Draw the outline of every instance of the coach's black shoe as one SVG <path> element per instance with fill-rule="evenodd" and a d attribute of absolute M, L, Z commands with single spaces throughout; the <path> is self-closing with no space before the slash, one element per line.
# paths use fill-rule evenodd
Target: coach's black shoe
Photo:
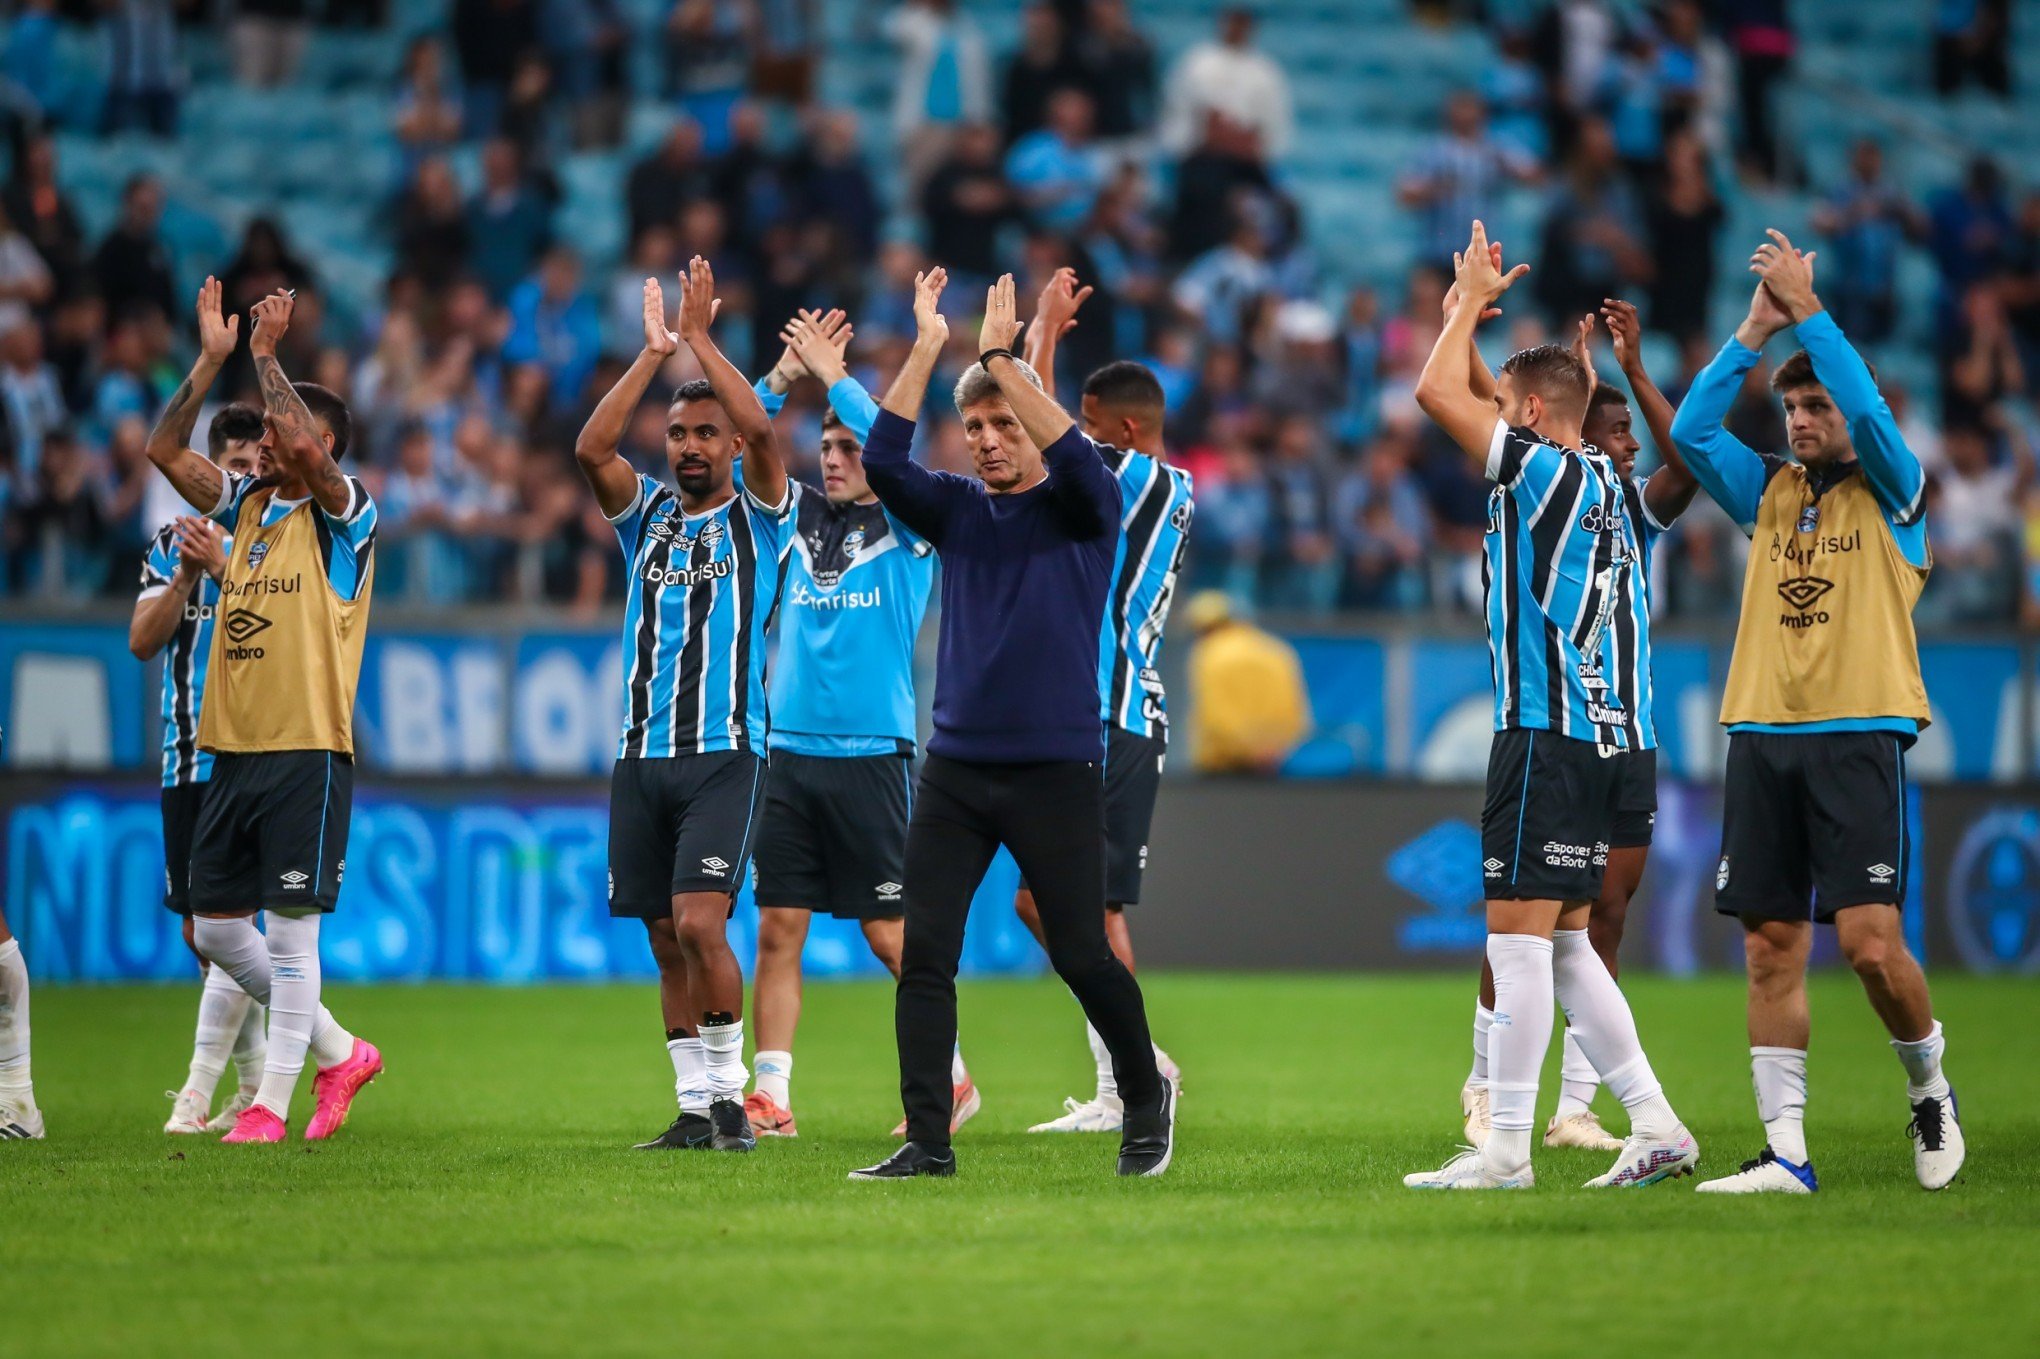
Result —
<path fill-rule="evenodd" d="M 873 1166 L 850 1172 L 848 1179 L 855 1181 L 888 1180 L 923 1176 L 950 1177 L 956 1174 L 956 1162 L 953 1150 L 947 1147 L 937 1150 L 909 1140 L 887 1159 Z"/>
<path fill-rule="evenodd" d="M 683 1112 L 666 1130 L 655 1139 L 635 1145 L 634 1150 L 706 1149 L 710 1144 L 713 1129 L 709 1118 L 697 1113 Z"/>
<path fill-rule="evenodd" d="M 1164 1075 L 1160 1099 L 1140 1109 L 1129 1107 L 1125 1110 L 1117 1172 L 1120 1176 L 1159 1176 L 1167 1170 L 1172 1160 L 1176 1102 L 1176 1086 L 1173 1080 Z"/>
<path fill-rule="evenodd" d="M 709 1145 L 712 1150 L 746 1153 L 756 1149 L 757 1141 L 741 1103 L 727 1098 L 712 1101 L 708 1121 L 713 1128 Z"/>

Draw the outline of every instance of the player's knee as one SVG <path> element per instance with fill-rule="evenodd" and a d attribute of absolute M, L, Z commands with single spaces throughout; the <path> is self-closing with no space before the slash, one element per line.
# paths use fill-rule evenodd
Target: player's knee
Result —
<path fill-rule="evenodd" d="M 661 973 L 677 973 L 684 969 L 684 957 L 681 951 L 673 921 L 669 918 L 646 921 L 648 944 L 656 965 Z"/>
<path fill-rule="evenodd" d="M 796 918 L 797 913 L 783 910 L 761 911 L 758 932 L 758 951 L 761 957 L 779 958 L 797 954 L 802 950 L 806 932 L 803 921 Z"/>
<path fill-rule="evenodd" d="M 1903 948 L 1880 934 L 1865 933 L 1859 935 L 1845 936 L 1842 941 L 1844 956 L 1857 975 L 1866 982 L 1882 981 L 1897 961 L 1898 952 Z"/>
<path fill-rule="evenodd" d="M 1744 938 L 1748 977 L 1752 991 L 1767 992 L 1790 988 L 1798 984 L 1803 970 L 1796 950 L 1782 946 L 1759 931 L 1749 931 Z"/>
<path fill-rule="evenodd" d="M 675 924 L 675 931 L 682 954 L 697 954 L 726 945 L 726 919 L 720 912 L 711 910 L 688 910 L 681 914 Z"/>

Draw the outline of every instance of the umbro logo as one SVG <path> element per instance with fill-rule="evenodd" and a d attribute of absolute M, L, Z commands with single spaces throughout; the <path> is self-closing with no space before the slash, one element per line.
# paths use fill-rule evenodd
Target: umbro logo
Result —
<path fill-rule="evenodd" d="M 1490 857 L 1484 861 L 1483 866 L 1488 875 L 1498 875 L 1505 866 L 1504 862 L 1496 858 Z"/>
<path fill-rule="evenodd" d="M 223 625 L 228 637 L 237 644 L 242 643 L 272 626 L 272 621 L 244 608 L 237 608 L 229 612 Z"/>
<path fill-rule="evenodd" d="M 1777 588 L 1782 599 L 1793 608 L 1804 612 L 1834 588 L 1832 581 L 1810 575 L 1781 581 Z"/>
<path fill-rule="evenodd" d="M 1878 884 L 1889 884 L 1894 880 L 1895 871 L 1890 865 L 1880 862 L 1870 866 L 1866 871 L 1871 882 Z"/>
<path fill-rule="evenodd" d="M 726 876 L 729 865 L 725 860 L 715 856 L 710 856 L 701 860 L 701 865 L 704 870 L 713 876 L 720 877 Z"/>
<path fill-rule="evenodd" d="M 876 888 L 879 900 L 890 901 L 900 900 L 902 885 L 894 882 L 883 882 Z"/>
<path fill-rule="evenodd" d="M 309 880 L 309 875 L 294 869 L 281 874 L 281 881 L 287 889 L 296 890 L 301 890 Z"/>

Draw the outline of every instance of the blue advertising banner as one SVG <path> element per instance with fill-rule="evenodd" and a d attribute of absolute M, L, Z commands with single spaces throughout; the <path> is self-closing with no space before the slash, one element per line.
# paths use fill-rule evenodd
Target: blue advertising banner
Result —
<path fill-rule="evenodd" d="M 607 916 L 607 792 L 586 785 L 515 792 L 447 784 L 428 790 L 368 785 L 357 792 L 339 911 L 326 918 L 321 945 L 326 976 L 345 980 L 408 981 L 438 978 L 506 983 L 653 977 L 642 925 Z M 165 879 L 158 789 L 140 784 L 52 783 L 0 787 L 0 874 L 10 926 L 21 938 L 35 976 L 68 980 L 188 979 L 193 963 L 162 900 Z M 1025 975 L 1043 971 L 1046 958 L 1012 911 L 1018 871 L 1003 853 L 986 877 L 974 905 L 962 962 L 966 975 Z M 816 977 L 882 974 L 855 922 L 817 916 L 807 945 L 805 971 Z M 746 886 L 731 926 L 732 946 L 747 960 L 755 950 L 757 909 Z"/>

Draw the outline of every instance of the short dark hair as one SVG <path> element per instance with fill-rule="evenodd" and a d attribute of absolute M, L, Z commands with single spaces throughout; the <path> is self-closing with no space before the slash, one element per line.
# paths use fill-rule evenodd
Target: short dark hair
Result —
<path fill-rule="evenodd" d="M 1555 405 L 1575 406 L 1584 413 L 1590 396 L 1590 381 L 1585 366 L 1571 350 L 1562 346 L 1547 343 L 1520 350 L 1508 358 L 1501 368 L 1502 373 L 1514 376 L 1531 391 Z"/>
<path fill-rule="evenodd" d="M 312 416 L 323 423 L 331 433 L 334 440 L 330 455 L 336 463 L 342 459 L 351 442 L 351 416 L 347 404 L 337 393 L 319 384 L 307 382 L 293 383 L 293 388 Z"/>
<path fill-rule="evenodd" d="M 1781 393 L 1791 389 L 1822 384 L 1806 351 L 1800 349 L 1779 365 L 1772 374 L 1769 385 L 1774 392 Z M 1876 378 L 1876 371 L 1866 358 L 1865 364 L 1874 382 Z"/>
<path fill-rule="evenodd" d="M 847 424 L 832 405 L 825 408 L 820 424 L 824 431 L 832 429 L 844 429 L 856 438 L 855 431 L 850 430 Z"/>
<path fill-rule="evenodd" d="M 1626 408 L 1629 404 L 1628 394 L 1621 389 L 1605 383 L 1597 383 L 1589 397 L 1588 408 L 1589 415 L 1605 406 L 1619 405 Z"/>
<path fill-rule="evenodd" d="M 1081 395 L 1092 397 L 1107 407 L 1153 415 L 1158 420 L 1164 412 L 1165 393 L 1157 376 L 1145 365 L 1129 360 L 1106 363 L 1086 378 Z"/>
<path fill-rule="evenodd" d="M 259 441 L 266 430 L 262 412 L 247 403 L 236 402 L 223 407 L 210 422 L 208 433 L 208 447 L 211 458 L 218 459 L 224 455 L 230 443 Z"/>
<path fill-rule="evenodd" d="M 697 378 L 684 383 L 674 390 L 669 405 L 688 401 L 711 400 L 716 399 L 712 384 L 706 378 Z"/>

